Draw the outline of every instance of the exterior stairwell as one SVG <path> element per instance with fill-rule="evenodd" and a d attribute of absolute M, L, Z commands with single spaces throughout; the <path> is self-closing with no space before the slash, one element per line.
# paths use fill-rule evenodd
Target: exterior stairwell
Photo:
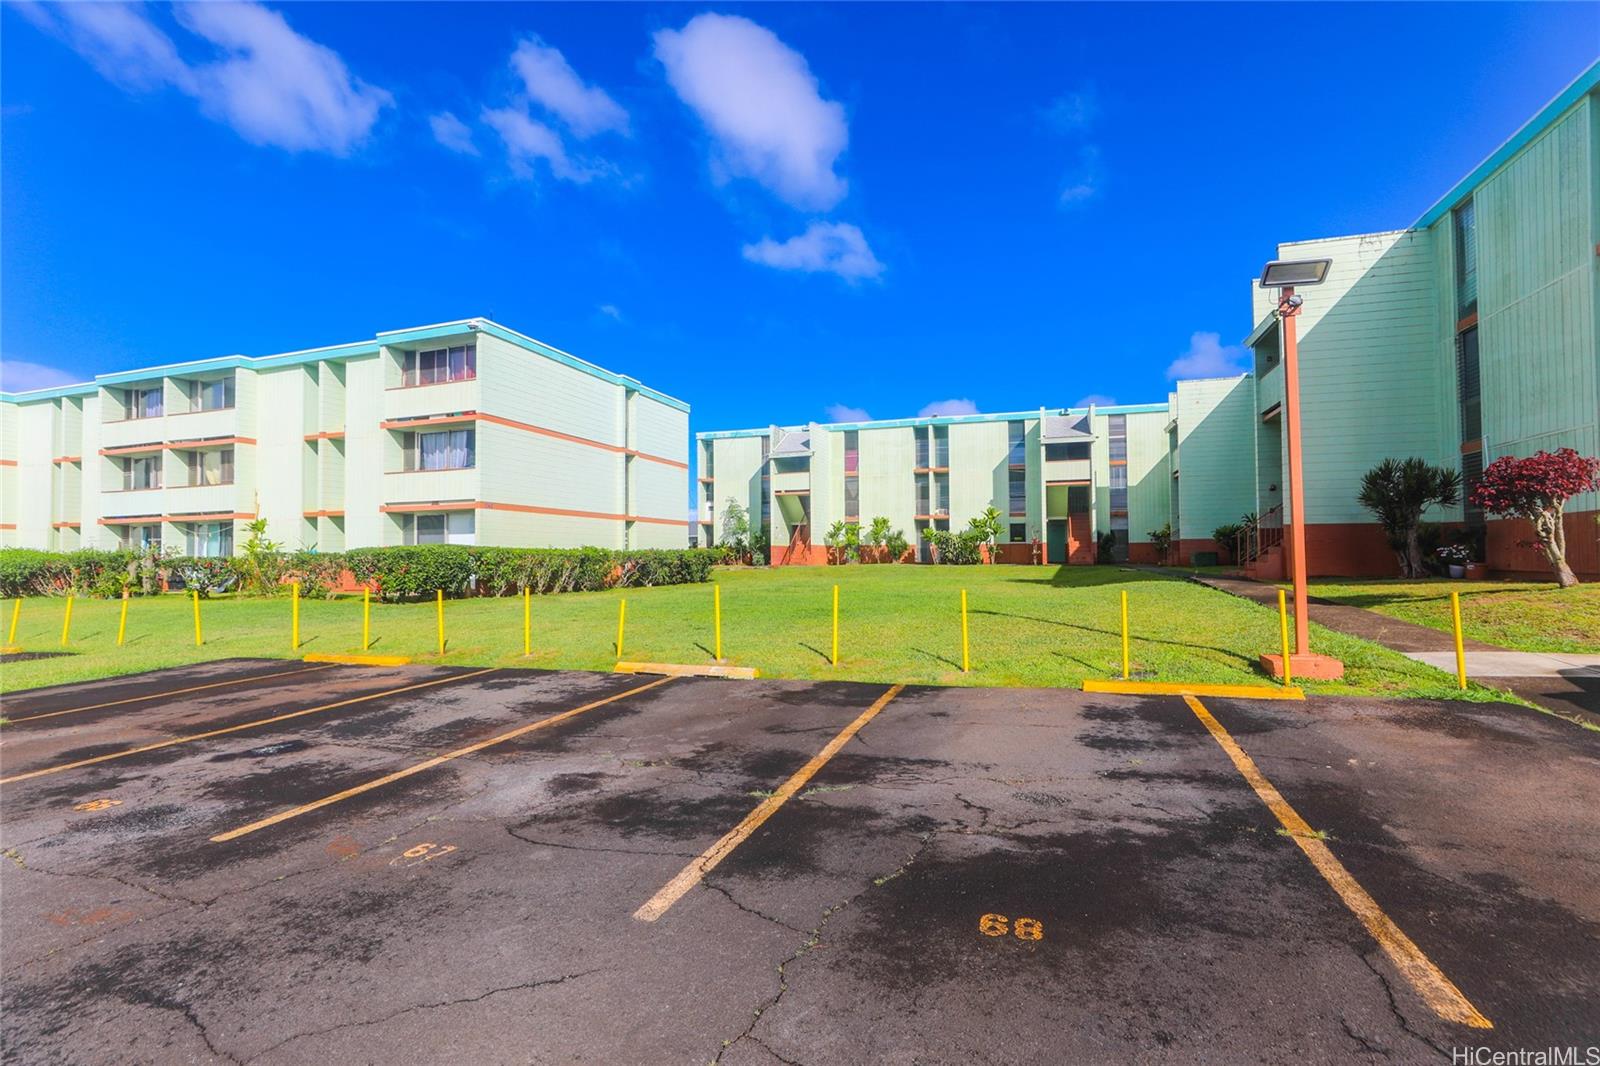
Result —
<path fill-rule="evenodd" d="M 1243 528 L 1235 538 L 1234 558 L 1244 575 L 1257 581 L 1275 581 L 1283 579 L 1286 573 L 1283 539 L 1282 509 L 1280 505 L 1259 516 L 1257 520 Z"/>

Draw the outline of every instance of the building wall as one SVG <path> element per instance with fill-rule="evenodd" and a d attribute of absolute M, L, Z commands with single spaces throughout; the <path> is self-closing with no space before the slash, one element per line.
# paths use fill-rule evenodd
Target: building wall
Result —
<path fill-rule="evenodd" d="M 1235 377 L 1178 381 L 1174 402 L 1177 425 L 1177 463 L 1180 491 L 1179 539 L 1184 562 L 1196 551 L 1230 550 L 1232 545 L 1218 546 L 1213 543 L 1210 531 L 1226 523 L 1237 523 L 1241 516 L 1257 509 L 1255 388 L 1251 375 Z"/>

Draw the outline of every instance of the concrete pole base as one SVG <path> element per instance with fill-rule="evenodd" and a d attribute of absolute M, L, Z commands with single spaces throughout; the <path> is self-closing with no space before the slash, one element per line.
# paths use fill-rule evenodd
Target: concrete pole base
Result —
<path fill-rule="evenodd" d="M 1343 662 L 1325 654 L 1291 654 L 1290 661 L 1293 680 L 1337 680 L 1344 676 Z M 1273 679 L 1281 679 L 1283 675 L 1282 662 L 1283 656 L 1278 653 L 1262 654 L 1258 660 L 1263 670 Z"/>

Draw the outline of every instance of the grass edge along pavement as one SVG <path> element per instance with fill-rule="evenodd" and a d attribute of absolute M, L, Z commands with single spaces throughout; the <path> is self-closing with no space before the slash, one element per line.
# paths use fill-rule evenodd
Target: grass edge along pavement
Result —
<path fill-rule="evenodd" d="M 724 654 L 729 663 L 759 667 L 762 677 L 1001 687 L 1079 686 L 1084 679 L 1119 677 L 1121 672 L 1120 591 L 1129 592 L 1133 678 L 1198 683 L 1271 684 L 1256 667 L 1256 656 L 1278 647 L 1277 612 L 1185 580 L 1181 570 L 1169 574 L 1105 567 L 855 565 L 843 567 L 762 569 L 719 568 L 712 578 L 721 588 Z M 627 657 L 662 662 L 711 662 L 714 588 L 693 584 L 542 596 L 532 601 L 533 654 L 523 657 L 521 597 L 446 600 L 446 654 L 437 654 L 434 602 L 373 605 L 371 651 L 448 665 L 608 670 L 615 666 L 618 600 L 627 597 Z M 309 653 L 360 652 L 362 599 L 301 600 L 301 647 L 291 648 L 291 599 L 216 598 L 203 601 L 205 644 L 195 647 L 188 597 L 134 598 L 124 647 L 115 646 L 120 600 L 77 600 L 66 652 L 0 664 L 0 693 L 16 691 L 234 657 L 300 658 Z M 1367 641 L 1313 626 L 1312 643 L 1347 662 L 1346 681 L 1308 684 L 1312 693 L 1524 701 L 1479 685 L 1459 692 L 1453 677 Z M 31 598 L 24 601 L 17 642 L 29 653 L 59 653 L 64 599 Z M 841 663 L 830 666 L 831 588 L 841 585 Z M 960 593 L 968 592 L 972 669 L 961 672 Z"/>
<path fill-rule="evenodd" d="M 1341 605 L 1358 607 L 1446 633 L 1451 632 L 1450 592 L 1458 591 L 1462 605 L 1464 638 L 1512 650 L 1552 654 L 1575 653 L 1600 653 L 1600 584 L 1588 583 L 1562 590 L 1551 581 L 1471 580 L 1434 578 L 1430 579 L 1312 580 L 1309 592 L 1315 599 Z"/>

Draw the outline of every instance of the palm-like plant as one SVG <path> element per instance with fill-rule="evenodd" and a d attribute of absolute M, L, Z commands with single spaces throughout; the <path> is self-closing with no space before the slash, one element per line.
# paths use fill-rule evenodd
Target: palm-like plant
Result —
<path fill-rule="evenodd" d="M 1360 504 L 1376 516 L 1399 560 L 1402 576 L 1410 578 L 1425 576 L 1418 532 L 1423 513 L 1431 506 L 1448 507 L 1459 502 L 1462 480 L 1459 471 L 1448 467 L 1431 465 L 1421 458 L 1412 457 L 1404 460 L 1386 459 L 1364 474 L 1358 498 Z"/>

